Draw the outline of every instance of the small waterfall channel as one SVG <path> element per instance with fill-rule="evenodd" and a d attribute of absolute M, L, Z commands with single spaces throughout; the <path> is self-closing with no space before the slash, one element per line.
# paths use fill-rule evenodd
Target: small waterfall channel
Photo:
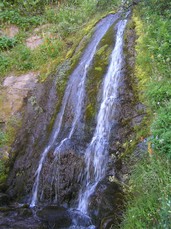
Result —
<path fill-rule="evenodd" d="M 77 136 L 80 134 L 84 134 L 84 111 L 86 96 L 86 85 L 88 73 L 92 66 L 92 64 L 100 42 L 111 26 L 115 32 L 115 42 L 112 53 L 111 53 L 109 65 L 103 79 L 101 89 L 101 97 L 96 119 L 96 123 L 92 137 L 89 143 L 86 143 L 86 147 L 84 150 L 84 160 L 85 166 L 82 177 L 82 186 L 77 196 L 78 196 L 74 206 L 68 210 L 69 214 L 72 219 L 72 224 L 77 227 L 68 227 L 66 228 L 94 228 L 89 217 L 89 202 L 92 196 L 95 192 L 98 184 L 105 178 L 106 174 L 107 165 L 109 158 L 109 144 L 112 124 L 115 122 L 116 102 L 119 95 L 119 84 L 123 76 L 122 71 L 124 67 L 124 58 L 123 54 L 124 38 L 124 31 L 127 23 L 127 19 L 120 19 L 120 13 L 113 15 L 109 15 L 101 20 L 96 26 L 91 41 L 87 46 L 77 66 L 71 75 L 66 88 L 60 111 L 57 116 L 48 144 L 43 151 L 41 155 L 37 169 L 35 173 L 35 179 L 32 191 L 32 195 L 30 207 L 35 207 L 41 198 L 40 185 L 43 167 L 49 152 L 53 150 L 54 161 L 58 161 L 61 150 L 65 149 L 65 145 L 73 140 L 73 137 Z M 65 116 L 68 111 L 71 115 L 72 120 L 66 126 L 65 121 Z M 80 217 L 84 219 L 84 227 L 79 224 Z M 53 198 L 57 201 L 57 195 Z"/>
<path fill-rule="evenodd" d="M 121 78 L 121 71 L 123 67 L 123 37 L 124 31 L 127 21 L 128 20 L 120 20 L 116 25 L 116 40 L 114 49 L 112 53 L 111 58 L 110 64 L 107 72 L 104 78 L 103 87 L 102 101 L 100 107 L 97 118 L 97 123 L 95 131 L 92 139 L 85 152 L 86 169 L 85 170 L 86 175 L 85 186 L 81 191 L 79 196 L 79 200 L 78 209 L 84 213 L 88 213 L 88 205 L 90 196 L 94 193 L 97 185 L 101 179 L 103 179 L 106 173 L 106 167 L 108 159 L 108 148 L 111 126 L 114 121 L 113 116 L 115 112 L 115 101 L 118 95 L 118 84 Z"/>
<path fill-rule="evenodd" d="M 62 104 L 61 109 L 56 119 L 52 133 L 49 140 L 48 144 L 42 153 L 37 169 L 35 173 L 35 180 L 32 191 L 32 197 L 30 206 L 33 207 L 37 204 L 38 200 L 38 192 L 41 173 L 44 162 L 50 150 L 55 146 L 54 154 L 57 161 L 58 154 L 64 143 L 70 140 L 77 130 L 83 128 L 84 123 L 82 121 L 83 113 L 82 113 L 84 105 L 85 95 L 85 88 L 87 73 L 90 67 L 97 49 L 99 43 L 113 23 L 119 18 L 119 14 L 112 15 L 112 14 L 104 18 L 96 25 L 94 34 L 90 42 L 84 52 L 79 63 L 71 75 L 65 93 Z M 66 110 L 72 113 L 72 124 L 68 130 L 68 134 L 61 140 L 60 137 L 62 129 L 62 125 L 64 121 L 64 117 Z"/>
<path fill-rule="evenodd" d="M 30 228 L 71 229 L 107 229 L 114 225 L 118 225 L 122 213 L 123 199 L 124 194 L 121 185 L 114 182 L 110 182 L 108 178 L 113 175 L 122 180 L 122 166 L 115 159 L 115 153 L 119 155 L 123 152 L 123 144 L 127 139 L 128 134 L 131 138 L 128 123 L 124 124 L 125 120 L 131 119 L 135 113 L 130 104 L 133 99 L 133 90 L 130 84 L 130 74 L 125 74 L 130 63 L 125 57 L 131 56 L 129 48 L 133 46 L 128 41 L 131 35 L 125 40 L 128 44 L 124 47 L 124 34 L 127 23 L 128 14 L 120 12 L 103 17 L 97 24 L 92 32 L 92 36 L 70 76 L 62 99 L 57 100 L 61 105 L 56 116 L 52 117 L 57 112 L 56 103 L 58 94 L 54 81 L 59 77 L 59 87 L 67 75 L 62 78 L 58 73 L 48 81 L 40 85 L 40 91 L 35 90 L 33 95 L 37 96 L 38 105 L 45 108 L 41 113 L 36 112 L 30 103 L 26 103 L 26 116 L 22 130 L 14 146 L 15 155 L 8 181 L 9 188 L 7 192 L 11 198 L 20 202 L 10 206 L 0 215 L 2 228 Z M 50 123 L 54 117 L 54 124 L 49 137 Z M 47 140 L 47 146 L 41 144 Z M 129 124 L 132 128 L 132 119 Z"/>

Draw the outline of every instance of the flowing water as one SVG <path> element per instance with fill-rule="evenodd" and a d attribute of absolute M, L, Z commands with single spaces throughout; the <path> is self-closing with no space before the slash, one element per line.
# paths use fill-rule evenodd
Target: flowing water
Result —
<path fill-rule="evenodd" d="M 35 175 L 35 181 L 33 186 L 31 203 L 30 206 L 33 207 L 37 204 L 38 200 L 38 192 L 42 168 L 48 153 L 51 149 L 55 146 L 54 154 L 57 155 L 63 145 L 67 140 L 71 139 L 75 132 L 83 127 L 83 123 L 82 119 L 83 115 L 82 111 L 83 111 L 85 95 L 85 86 L 86 82 L 87 74 L 92 62 L 97 49 L 99 43 L 110 27 L 118 18 L 119 14 L 112 15 L 112 14 L 104 18 L 96 25 L 94 34 L 89 44 L 85 50 L 82 56 L 80 61 L 75 69 L 71 75 L 65 93 L 62 104 L 61 109 L 56 119 L 52 133 L 50 137 L 49 142 L 47 146 L 42 153 Z M 72 118 L 72 122 L 68 130 L 68 134 L 62 139 L 60 139 L 61 134 L 61 130 L 64 122 L 64 118 L 66 111 L 71 113 Z M 98 140 L 94 138 L 92 145 Z M 101 131 L 99 127 L 96 131 Z M 93 163 L 98 163 L 97 161 Z"/>
<path fill-rule="evenodd" d="M 90 196 L 93 194 L 99 181 L 104 178 L 106 170 L 108 158 L 108 149 L 110 133 L 111 128 L 113 121 L 113 116 L 115 112 L 115 101 L 118 95 L 118 84 L 120 81 L 122 76 L 121 72 L 123 67 L 123 37 L 124 31 L 127 21 L 128 20 L 122 20 L 117 23 L 116 28 L 116 41 L 114 49 L 112 53 L 109 67 L 104 79 L 103 86 L 102 102 L 101 103 L 97 118 L 97 123 L 93 138 L 87 148 L 85 153 L 86 171 L 85 170 L 86 176 L 85 187 L 81 191 L 79 196 L 79 200 L 78 209 L 79 210 L 84 213 L 88 213 L 88 205 Z"/>

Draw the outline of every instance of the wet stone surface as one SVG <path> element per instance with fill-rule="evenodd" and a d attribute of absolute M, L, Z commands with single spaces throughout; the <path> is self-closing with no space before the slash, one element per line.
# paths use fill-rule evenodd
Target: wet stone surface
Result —
<path fill-rule="evenodd" d="M 12 206 L 6 206 L 0 207 L 0 228 L 7 229 L 62 229 L 96 229 L 96 227 L 92 225 L 92 223 L 89 217 L 85 215 L 84 215 L 76 210 L 67 210 L 66 208 L 62 207 L 53 206 L 43 207 L 39 207 L 32 209 L 25 205 L 26 206 L 17 206 L 17 204 L 16 204 Z"/>

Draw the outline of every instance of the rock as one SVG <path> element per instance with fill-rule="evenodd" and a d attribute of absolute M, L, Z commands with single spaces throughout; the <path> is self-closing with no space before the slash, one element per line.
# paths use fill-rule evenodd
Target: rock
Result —
<path fill-rule="evenodd" d="M 1 119 L 0 121 L 6 123 L 12 115 L 13 115 L 20 111 L 23 106 L 24 102 L 24 100 L 27 96 L 29 91 L 33 90 L 35 87 L 38 80 L 37 78 L 39 74 L 38 72 L 30 72 L 28 73 L 23 75 L 17 76 L 7 76 L 3 83 L 3 87 L 0 93 L 1 100 L 0 101 L 0 115 Z"/>
<path fill-rule="evenodd" d="M 13 38 L 14 37 L 18 34 L 19 30 L 19 28 L 15 25 L 11 25 L 5 29 L 4 34 L 9 37 Z"/>
<path fill-rule="evenodd" d="M 0 194 L 0 206 L 7 205 L 9 204 L 10 198 L 7 194 L 1 193 Z"/>
<path fill-rule="evenodd" d="M 15 25 L 10 25 L 8 26 L 4 29 L 0 30 L 0 36 L 6 36 L 12 38 L 16 36 L 19 32 L 19 28 Z"/>
<path fill-rule="evenodd" d="M 41 201 L 56 202 L 59 204 L 64 204 L 71 205 L 72 201 L 74 201 L 76 197 L 78 194 L 80 187 L 80 180 L 81 176 L 80 176 L 83 172 L 84 165 L 84 161 L 82 156 L 78 154 L 71 148 L 72 149 L 66 149 L 58 154 L 56 158 L 56 159 L 53 157 L 49 155 L 44 164 L 41 175 L 41 181 L 39 185 L 39 190 L 40 190 L 39 194 L 41 194 Z"/>
<path fill-rule="evenodd" d="M 49 207 L 45 207 L 42 209 L 37 211 L 36 214 L 42 221 L 46 222 L 46 223 L 50 228 L 59 229 L 69 228 L 69 229 L 73 228 L 74 229 L 86 229 L 88 228 L 95 229 L 95 226 L 93 226 L 91 220 L 89 216 L 85 215 L 77 210 L 69 210 L 63 207 L 57 206 L 47 206 Z"/>
<path fill-rule="evenodd" d="M 43 43 L 43 39 L 39 36 L 38 35 L 34 35 L 30 37 L 26 40 L 26 46 L 32 50 L 33 50 L 39 46 Z"/>
<path fill-rule="evenodd" d="M 6 191 L 8 187 L 6 183 L 2 182 L 1 184 L 0 182 L 0 192 L 6 192 Z"/>
<path fill-rule="evenodd" d="M 34 29 L 34 33 L 43 33 L 47 31 L 45 30 L 49 30 L 47 29 L 53 26 L 53 24 L 48 23 L 46 24 L 40 25 L 40 26 Z"/>
<path fill-rule="evenodd" d="M 12 87 L 13 89 L 20 90 L 29 90 L 34 88 L 36 83 L 37 83 L 38 79 L 37 81 L 37 75 L 38 77 L 39 73 L 34 72 L 30 72 L 28 73 L 23 75 L 17 76 L 10 76 L 6 77 L 6 78 L 3 83 L 3 86 L 6 87 Z"/>
<path fill-rule="evenodd" d="M 72 223 L 72 218 L 71 220 L 70 216 L 65 208 L 61 207 L 53 206 L 48 206 L 39 211 L 37 211 L 36 215 L 47 224 L 49 228 L 52 228 L 57 229 L 69 227 Z"/>
<path fill-rule="evenodd" d="M 9 207 L 5 209 L 0 208 L 0 228 L 7 229 L 47 229 L 47 225 L 44 224 L 35 218 L 32 212 L 27 209 L 19 209 L 11 207 Z"/>
<path fill-rule="evenodd" d="M 0 149 L 0 160 L 1 160 L 5 161 L 9 159 L 9 155 L 10 147 L 6 146 L 2 147 Z"/>
<path fill-rule="evenodd" d="M 24 217 L 28 217 L 32 216 L 32 212 L 31 209 L 27 208 L 19 208 L 18 212 L 19 216 Z"/>
<path fill-rule="evenodd" d="M 28 202 L 28 194 L 31 193 L 32 187 L 34 180 L 35 175 L 35 171 L 38 165 L 37 163 L 44 148 L 48 140 L 48 136 L 49 132 L 48 128 L 56 109 L 56 104 L 58 100 L 56 93 L 56 85 L 53 79 L 50 76 L 47 81 L 42 84 L 36 83 L 34 88 L 29 94 L 29 99 L 26 101 L 24 109 L 25 109 L 25 113 L 21 130 L 19 132 L 16 140 L 12 147 L 10 155 L 10 165 L 11 167 L 8 181 L 7 183 L 9 187 L 8 191 L 10 196 L 20 198 L 21 201 L 25 196 L 24 202 Z"/>
<path fill-rule="evenodd" d="M 104 218 L 106 219 L 105 222 L 106 225 L 109 225 L 109 222 L 115 222 L 114 226 L 115 225 L 117 225 L 121 217 L 121 213 L 123 208 L 124 196 L 121 186 L 113 182 L 110 182 L 106 180 L 103 180 L 98 186 L 95 193 L 92 196 L 90 200 L 89 207 L 89 212 L 94 224 L 98 226 L 99 229 L 101 224 L 102 225 L 104 226 Z M 111 228 L 106 226 L 107 227 L 102 227 L 100 228 L 106 229 Z"/>

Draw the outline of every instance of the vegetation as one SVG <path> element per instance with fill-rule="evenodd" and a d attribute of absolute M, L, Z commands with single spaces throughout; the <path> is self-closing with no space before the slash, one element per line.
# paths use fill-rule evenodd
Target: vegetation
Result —
<path fill-rule="evenodd" d="M 103 4 L 104 0 L 96 1 L 83 1 L 79 0 L 75 1 L 68 0 L 59 5 L 59 1 L 41 1 L 39 0 L 35 1 L 3 1 L 0 6 L 0 22 L 2 30 L 10 25 L 10 24 L 18 26 L 20 31 L 13 39 L 6 36 L 0 37 L 0 66 L 1 78 L 5 76 L 12 71 L 18 74 L 31 70 L 40 71 L 41 78 L 45 79 L 48 75 L 56 66 L 62 62 L 65 57 L 67 51 L 71 49 L 74 44 L 78 42 L 85 33 L 84 27 L 98 9 L 99 13 L 96 13 L 97 20 L 108 10 L 107 6 L 110 6 L 110 9 L 116 9 L 118 1 L 113 0 L 105 7 Z M 42 45 L 34 51 L 26 47 L 26 39 L 32 35 L 38 35 L 43 41 Z M 34 29 L 39 26 L 37 30 Z"/>
<path fill-rule="evenodd" d="M 144 91 L 142 99 L 150 110 L 152 114 L 151 125 L 148 141 L 150 156 L 149 154 L 141 161 L 133 169 L 129 184 L 130 184 L 130 191 L 128 198 L 127 208 L 121 228 L 124 229 L 142 229 L 144 228 L 169 229 L 171 224 L 171 214 L 170 210 L 171 204 L 171 197 L 170 193 L 171 183 L 171 172 L 170 168 L 171 150 L 171 86 L 170 75 L 171 65 L 170 54 L 171 50 L 170 29 L 170 17 L 171 15 L 169 9 L 171 6 L 171 1 L 147 0 L 142 0 L 134 11 L 134 15 L 133 17 L 138 37 L 136 48 L 137 53 L 136 64 L 136 74 L 139 79 L 139 88 Z"/>
<path fill-rule="evenodd" d="M 132 190 L 130 194 L 126 216 L 126 218 L 124 219 L 122 228 L 127 229 L 142 229 L 146 228 L 150 229 L 152 228 L 161 229 L 166 228 L 164 229 L 169 229 L 171 224 L 170 212 L 171 198 L 170 192 L 171 184 L 171 174 L 170 161 L 166 158 L 162 158 L 154 156 L 150 158 L 147 154 L 144 159 L 136 165 L 132 173 L 130 183 L 130 187 Z"/>

